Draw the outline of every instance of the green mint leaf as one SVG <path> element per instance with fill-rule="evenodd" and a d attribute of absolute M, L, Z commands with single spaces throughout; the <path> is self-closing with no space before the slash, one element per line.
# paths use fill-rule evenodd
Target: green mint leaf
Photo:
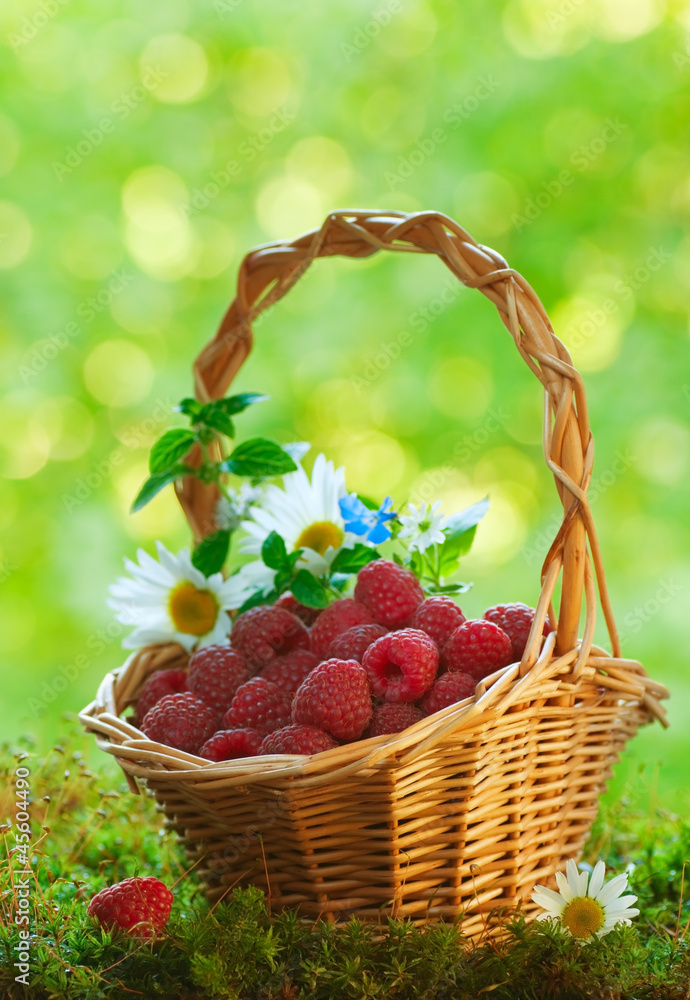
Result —
<path fill-rule="evenodd" d="M 261 557 L 266 566 L 277 571 L 287 568 L 289 570 L 291 569 L 285 543 L 282 537 L 274 530 L 269 533 L 263 543 L 261 549 Z"/>
<path fill-rule="evenodd" d="M 274 588 L 277 594 L 281 594 L 290 588 L 293 578 L 293 571 L 292 567 L 286 565 L 285 567 L 277 571 L 274 578 Z"/>
<path fill-rule="evenodd" d="M 488 510 L 489 506 L 489 496 L 462 511 L 449 517 L 443 530 L 448 539 L 458 537 L 473 528 L 477 526 Z"/>
<path fill-rule="evenodd" d="M 424 587 L 429 594 L 442 595 L 440 594 L 451 595 L 464 593 L 471 589 L 472 585 L 471 583 L 463 583 L 459 582 L 454 584 L 442 585 L 437 585 L 432 583 Z"/>
<path fill-rule="evenodd" d="M 198 422 L 205 424 L 206 426 L 214 429 L 231 438 L 235 437 L 235 429 L 234 424 L 230 416 L 221 409 L 216 402 L 205 404 L 199 416 Z"/>
<path fill-rule="evenodd" d="M 260 589 L 252 594 L 238 609 L 238 615 L 257 606 L 267 604 L 273 604 L 280 595 L 275 589 L 266 594 Z"/>
<path fill-rule="evenodd" d="M 287 555 L 287 562 L 291 568 L 293 568 L 302 555 L 304 550 L 300 548 Z"/>
<path fill-rule="evenodd" d="M 185 456 L 197 439 L 195 432 L 187 428 L 175 428 L 165 432 L 152 446 L 149 458 L 149 470 L 152 474 L 162 473 L 171 468 L 181 459 Z"/>
<path fill-rule="evenodd" d="M 278 443 L 266 438 L 258 437 L 249 439 L 236 447 L 228 458 L 220 464 L 221 471 L 233 473 L 240 476 L 260 477 L 264 478 L 295 471 L 297 467 L 293 459 Z"/>
<path fill-rule="evenodd" d="M 176 409 L 180 412 L 188 416 L 195 423 L 200 413 L 203 408 L 203 404 L 193 397 L 185 397 L 180 403 Z"/>
<path fill-rule="evenodd" d="M 339 551 L 331 564 L 331 572 L 346 573 L 356 573 L 364 566 L 380 557 L 379 553 L 374 549 L 361 543 L 356 543 L 352 549 L 344 548 Z"/>
<path fill-rule="evenodd" d="M 421 579 L 424 569 L 424 560 L 422 555 L 417 550 L 409 551 L 409 567 L 416 576 Z"/>
<path fill-rule="evenodd" d="M 300 603 L 308 607 L 319 608 L 326 608 L 329 602 L 327 592 L 323 586 L 308 570 L 304 569 L 298 571 L 291 583 L 290 588 L 295 599 Z"/>
<path fill-rule="evenodd" d="M 160 473 L 152 474 L 143 484 L 132 505 L 130 512 L 134 513 L 140 510 L 166 486 L 171 483 L 188 475 L 195 475 L 195 470 L 179 462 L 179 464 Z"/>
<path fill-rule="evenodd" d="M 191 559 L 193 565 L 207 577 L 222 570 L 228 553 L 231 533 L 227 530 L 220 530 L 204 538 L 194 549 Z"/>
<path fill-rule="evenodd" d="M 269 400 L 269 396 L 261 394 L 246 392 L 215 401 L 214 404 L 224 412 L 228 416 L 241 412 L 251 405 L 262 401 Z"/>

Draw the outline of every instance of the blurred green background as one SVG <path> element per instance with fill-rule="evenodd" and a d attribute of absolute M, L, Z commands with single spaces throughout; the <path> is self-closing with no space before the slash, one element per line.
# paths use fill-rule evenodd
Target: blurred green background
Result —
<path fill-rule="evenodd" d="M 9 0 L 0 13 L 3 98 L 0 120 L 0 232 L 2 375 L 0 482 L 0 648 L 3 666 L 0 732 L 4 738 L 31 731 L 44 746 L 57 736 L 61 716 L 89 702 L 102 676 L 122 661 L 122 632 L 104 604 L 108 584 L 121 572 L 123 557 L 159 538 L 176 549 L 189 541 L 171 489 L 134 518 L 127 511 L 145 472 L 148 445 L 178 418 L 170 407 L 192 389 L 190 365 L 231 300 L 240 259 L 252 245 L 317 227 L 331 208 L 348 206 L 445 211 L 502 254 L 535 287 L 585 378 L 597 450 L 591 496 L 626 652 L 673 689 L 670 731 L 651 726 L 636 740 L 617 776 L 618 789 L 632 780 L 673 809 L 687 807 L 688 609 L 690 398 L 688 311 L 690 184 L 690 5 L 652 0 L 381 1 L 333 0 L 326 5 L 220 0 L 143 4 L 118 0 Z M 540 454 L 542 394 L 486 299 L 457 286 L 436 260 L 391 255 L 364 261 L 321 261 L 256 329 L 256 348 L 236 385 L 273 397 L 244 417 L 240 433 L 267 432 L 283 440 L 308 439 L 348 469 L 348 487 L 381 496 L 442 498 L 447 513 L 490 492 L 493 505 L 463 572 L 476 586 L 461 604 L 469 616 L 500 600 L 537 600 L 540 564 L 558 525 L 558 498 Z"/>

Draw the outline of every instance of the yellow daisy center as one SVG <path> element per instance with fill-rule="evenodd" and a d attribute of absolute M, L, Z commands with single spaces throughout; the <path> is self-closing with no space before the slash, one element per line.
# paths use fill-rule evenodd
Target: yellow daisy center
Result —
<path fill-rule="evenodd" d="M 329 547 L 338 548 L 344 539 L 344 532 L 336 525 L 328 520 L 311 524 L 301 533 L 295 544 L 295 549 L 304 548 L 312 549 L 323 556 Z"/>
<path fill-rule="evenodd" d="M 605 921 L 604 909 L 601 904 L 592 898 L 586 896 L 573 898 L 565 907 L 561 915 L 561 920 L 574 937 L 586 939 L 601 929 Z"/>
<path fill-rule="evenodd" d="M 204 635 L 211 631 L 215 624 L 219 610 L 217 602 L 213 594 L 205 590 L 200 590 L 190 582 L 182 582 L 171 591 L 168 604 L 169 613 L 177 631 L 198 636 Z"/>

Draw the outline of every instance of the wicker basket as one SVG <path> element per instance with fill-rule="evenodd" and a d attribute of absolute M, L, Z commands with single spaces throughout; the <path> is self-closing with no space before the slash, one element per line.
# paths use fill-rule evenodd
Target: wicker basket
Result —
<path fill-rule="evenodd" d="M 436 255 L 465 286 L 478 289 L 495 305 L 521 356 L 545 389 L 544 452 L 564 509 L 564 519 L 545 561 L 536 618 L 522 661 L 500 670 L 477 686 L 475 696 L 426 718 L 399 735 L 374 738 L 338 747 L 309 758 L 277 755 L 215 764 L 153 742 L 119 716 L 154 669 L 186 665 L 187 655 L 177 644 L 142 649 L 104 679 L 94 701 L 79 716 L 102 750 L 116 757 L 135 792 L 138 778 L 150 788 L 199 869 L 210 899 L 217 899 L 233 886 L 251 883 L 265 888 L 273 906 L 291 906 L 311 917 L 379 919 L 389 914 L 422 922 L 461 918 L 465 934 L 484 931 L 491 914 L 521 904 L 529 916 L 535 908 L 528 898 L 534 883 L 547 881 L 571 857 L 578 858 L 597 810 L 599 796 L 626 741 L 654 717 L 666 723 L 659 701 L 669 692 L 649 679 L 639 662 L 622 659 L 587 495 L 592 470 L 593 448 L 582 381 L 531 286 L 494 251 L 476 243 L 460 225 L 435 212 L 413 214 L 353 210 L 331 213 L 322 227 L 295 240 L 264 245 L 247 254 L 240 268 L 237 295 L 215 336 L 195 363 L 196 394 L 203 401 L 223 396 L 252 346 L 252 322 L 291 288 L 315 258 L 336 255 L 367 257 L 382 249 Z M 213 529 L 214 489 L 189 478 L 177 492 L 197 539 Z M 595 577 L 614 655 L 593 645 L 596 600 Z M 560 575 L 562 579 L 557 629 L 541 643 L 541 632 Z M 578 638 L 584 596 L 584 638 Z"/>

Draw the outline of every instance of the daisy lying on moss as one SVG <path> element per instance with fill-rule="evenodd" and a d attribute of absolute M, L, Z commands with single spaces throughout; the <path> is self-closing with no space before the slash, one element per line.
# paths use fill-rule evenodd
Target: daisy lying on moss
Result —
<path fill-rule="evenodd" d="M 579 872 L 574 860 L 570 859 L 567 863 L 565 876 L 561 871 L 556 873 L 558 892 L 540 885 L 536 885 L 531 898 L 547 912 L 539 915 L 538 920 L 552 920 L 559 923 L 570 935 L 582 940 L 589 940 L 606 935 L 618 924 L 631 925 L 631 918 L 639 915 L 639 910 L 630 906 L 638 899 L 633 895 L 622 895 L 628 887 L 628 874 L 622 873 L 604 885 L 605 865 L 599 860 L 590 875 L 585 871 Z"/>

